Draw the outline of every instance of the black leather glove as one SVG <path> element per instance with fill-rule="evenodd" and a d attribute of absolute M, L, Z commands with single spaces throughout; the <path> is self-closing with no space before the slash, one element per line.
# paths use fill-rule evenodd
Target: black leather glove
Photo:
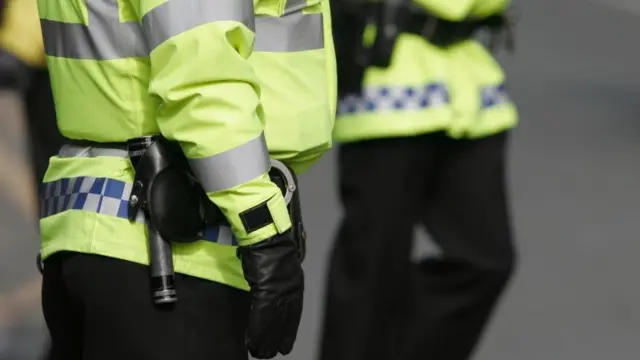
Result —
<path fill-rule="evenodd" d="M 248 350 L 253 357 L 259 359 L 269 359 L 274 357 L 279 353 L 283 355 L 289 354 L 293 348 L 302 314 L 303 305 L 304 277 L 298 247 L 293 237 L 292 230 L 255 244 L 238 248 L 238 254 L 241 260 L 245 277 L 250 287 L 250 293 L 252 300 L 251 311 L 245 341 Z"/>

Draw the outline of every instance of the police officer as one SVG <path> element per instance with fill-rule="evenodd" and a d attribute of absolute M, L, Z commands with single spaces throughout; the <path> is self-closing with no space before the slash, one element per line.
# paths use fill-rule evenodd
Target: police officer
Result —
<path fill-rule="evenodd" d="M 334 81 L 329 12 L 327 1 L 177 0 L 87 0 L 70 7 L 62 2 L 40 1 L 39 8 L 49 69 L 51 74 L 59 128 L 69 141 L 51 161 L 44 180 L 45 190 L 41 219 L 43 274 L 43 311 L 51 334 L 54 359 L 247 359 L 248 353 L 257 358 L 269 358 L 292 351 L 302 311 L 303 281 L 301 261 L 304 232 L 296 208 L 294 174 L 286 170 L 304 171 L 331 146 Z M 170 237 L 198 219 L 183 214 L 210 215 L 212 203 L 230 226 L 209 225 L 196 241 L 172 242 L 159 285 L 151 278 L 158 249 L 150 239 L 177 240 Z M 286 179 L 270 177 L 272 161 Z M 206 193 L 206 202 L 198 203 L 197 190 Z"/>
<path fill-rule="evenodd" d="M 377 39 L 404 27 L 405 32 L 396 37 L 389 66 L 371 67 L 366 70 L 362 90 L 349 87 L 356 73 L 343 71 L 359 56 L 343 56 L 360 44 L 344 45 L 336 38 L 339 79 L 339 112 L 334 133 L 341 145 L 338 159 L 340 195 L 344 213 L 331 254 L 321 353 L 321 360 L 407 359 L 464 360 L 470 357 L 514 266 L 514 256 L 505 183 L 507 139 L 517 120 L 517 111 L 506 94 L 504 73 L 488 51 L 472 37 L 481 29 L 501 30 L 507 22 L 503 16 L 508 0 L 422 0 L 406 5 L 407 11 L 397 13 L 399 21 L 378 32 Z M 415 225 L 423 225 L 442 252 L 439 256 L 425 259 L 416 265 L 411 262 L 412 241 Z M 344 21 L 336 13 L 334 33 L 339 34 L 339 27 L 354 27 L 354 21 Z M 364 37 L 372 49 L 383 49 L 386 43 Z M 388 10 L 382 13 L 391 18 L 395 12 Z"/>

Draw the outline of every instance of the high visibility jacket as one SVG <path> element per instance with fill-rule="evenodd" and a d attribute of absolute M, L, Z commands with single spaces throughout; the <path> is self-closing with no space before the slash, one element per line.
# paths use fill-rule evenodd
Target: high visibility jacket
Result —
<path fill-rule="evenodd" d="M 336 102 L 336 83 L 335 54 L 332 37 L 329 1 L 319 1 L 289 0 L 281 18 L 266 16 L 256 19 L 258 28 L 268 29 L 263 35 L 258 31 L 255 48 L 250 60 L 260 81 L 261 89 L 261 102 L 266 114 L 265 131 L 268 147 L 272 156 L 285 162 L 299 173 L 307 169 L 331 148 Z"/>
<path fill-rule="evenodd" d="M 517 114 L 515 107 L 506 94 L 504 85 L 505 76 L 500 66 L 483 46 L 475 40 L 469 40 L 443 49 L 432 45 L 421 37 L 410 34 L 402 34 L 397 41 L 389 69 L 370 68 L 365 73 L 363 94 L 358 96 L 350 95 L 339 101 L 338 116 L 334 131 L 334 138 L 342 143 L 373 138 L 411 136 L 438 131 L 446 131 L 453 137 L 483 137 L 516 126 Z M 510 0 L 414 0 L 431 13 L 443 19 L 458 21 L 470 17 L 484 17 L 504 11 Z"/>
<path fill-rule="evenodd" d="M 37 0 L 7 0 L 6 4 L 6 8 L 2 11 L 0 23 L 0 48 L 10 53 L 26 64 L 35 67 L 45 67 L 45 61 L 41 30 L 38 16 L 37 5 Z"/>
<path fill-rule="evenodd" d="M 332 123 L 330 93 L 334 79 L 327 72 L 333 51 L 319 42 L 332 38 L 330 33 L 323 33 L 323 0 L 167 0 L 38 0 L 45 45 L 60 130 L 68 138 L 104 142 L 122 142 L 135 137 L 158 134 L 179 142 L 193 169 L 210 198 L 227 216 L 232 227 L 208 228 L 202 241 L 173 245 L 175 271 L 247 289 L 235 247 L 255 243 L 287 230 L 291 224 L 280 190 L 268 179 L 269 153 L 266 142 L 287 147 L 286 138 L 291 137 L 297 143 L 276 154 L 295 160 L 295 151 L 305 154 L 304 123 L 294 118 L 313 107 L 323 114 L 312 117 L 308 125 L 317 129 Z M 148 252 L 143 221 L 131 223 L 127 220 L 127 205 L 134 174 L 125 153 L 114 151 L 106 153 L 95 148 L 64 147 L 59 156 L 52 158 L 45 179 L 45 193 L 40 222 L 43 258 L 64 250 L 103 255 L 148 265 Z M 303 67 L 297 61 L 314 61 L 309 68 L 291 69 L 285 74 L 294 85 L 292 89 L 261 87 L 261 80 L 270 81 L 264 71 L 283 71 L 261 62 L 276 61 Z M 245 229 L 238 214 L 266 201 L 274 223 L 250 234 Z M 304 103 L 309 89 L 305 76 L 310 76 L 319 82 L 313 90 L 321 99 L 311 104 Z M 317 158 L 330 142 L 319 135 L 312 139 Z M 263 134 L 277 121 L 289 122 L 288 132 Z M 277 103 L 272 97 L 276 88 L 290 101 Z M 260 58 L 250 58 L 254 48 L 261 51 Z M 277 114 L 279 107 L 291 107 L 290 112 Z M 267 97 L 262 108 L 259 96 Z"/>

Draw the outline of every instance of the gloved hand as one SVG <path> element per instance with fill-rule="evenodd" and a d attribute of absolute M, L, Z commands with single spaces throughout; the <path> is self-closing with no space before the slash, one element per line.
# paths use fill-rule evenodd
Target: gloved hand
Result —
<path fill-rule="evenodd" d="M 259 359 L 269 359 L 274 357 L 279 353 L 286 355 L 290 353 L 293 348 L 301 318 L 303 305 L 304 275 L 301 265 L 298 248 L 292 230 L 252 245 L 239 247 L 238 252 L 242 265 L 245 277 L 250 287 L 250 293 L 252 300 L 250 316 L 245 339 L 248 350 L 253 357 Z"/>

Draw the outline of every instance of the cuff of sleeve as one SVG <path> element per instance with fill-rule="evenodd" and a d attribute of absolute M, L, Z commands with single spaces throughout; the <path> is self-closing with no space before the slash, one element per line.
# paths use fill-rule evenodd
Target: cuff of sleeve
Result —
<path fill-rule="evenodd" d="M 291 228 L 292 224 L 286 204 L 281 194 L 278 194 L 267 201 L 267 207 L 274 222 L 249 234 L 247 234 L 244 228 L 240 224 L 240 227 L 234 226 L 232 228 L 240 246 L 246 246 L 254 244 L 272 237 L 278 234 L 282 234 Z"/>

